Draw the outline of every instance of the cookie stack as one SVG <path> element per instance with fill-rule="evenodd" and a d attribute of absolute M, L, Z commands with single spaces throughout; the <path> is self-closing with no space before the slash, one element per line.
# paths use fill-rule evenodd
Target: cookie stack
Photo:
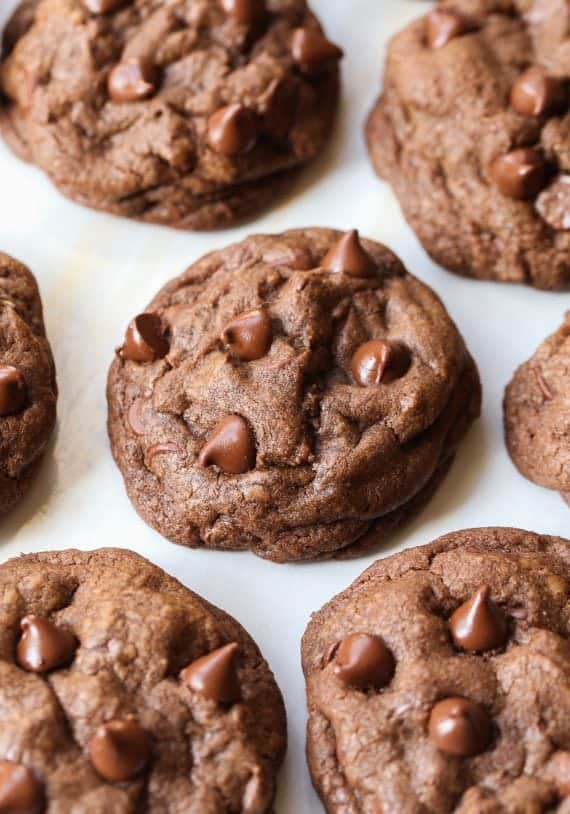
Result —
<path fill-rule="evenodd" d="M 442 300 L 385 246 L 361 235 L 349 218 L 343 230 L 298 226 L 276 235 L 255 234 L 206 255 L 162 287 L 144 310 L 133 309 L 106 380 L 111 452 L 136 512 L 164 539 L 189 548 L 251 552 L 276 564 L 357 557 L 385 548 L 436 494 L 481 409 L 481 385 L 476 362 Z M 328 814 L 497 814 L 570 811 L 570 540 L 508 528 L 480 528 L 453 533 L 373 562 L 356 581 L 312 616 L 300 646 L 308 702 L 307 759 L 314 786 Z M 0 130 L 15 153 L 43 170 L 63 194 L 93 209 L 186 230 L 211 230 L 260 214 L 291 189 L 303 168 L 322 155 L 333 131 L 343 50 L 330 40 L 305 0 L 22 0 L 5 27 L 2 41 Z M 148 561 L 124 548 L 29 553 L 0 565 L 0 814 L 271 814 L 287 740 L 285 705 L 275 677 L 255 642 L 238 622 Z M 381 94 L 365 126 L 373 168 L 392 186 L 407 220 L 429 254 L 444 268 L 472 278 L 519 283 L 553 291 L 570 290 L 570 7 L 564 0 L 442 0 L 390 41 Z M 56 423 L 57 382 L 36 280 L 26 266 L 0 253 L 0 516 L 15 508 L 38 472 Z M 570 315 L 514 375 L 504 399 L 505 446 L 521 474 L 570 500 Z"/>

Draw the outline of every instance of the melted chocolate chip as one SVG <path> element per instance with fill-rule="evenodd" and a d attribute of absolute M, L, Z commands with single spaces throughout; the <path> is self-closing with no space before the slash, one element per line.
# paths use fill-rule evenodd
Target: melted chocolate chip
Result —
<path fill-rule="evenodd" d="M 242 313 L 228 322 L 221 333 L 221 341 L 230 348 L 239 359 L 246 361 L 256 360 L 266 355 L 271 345 L 272 337 L 272 331 L 271 320 L 266 309 L 261 308 Z"/>
<path fill-rule="evenodd" d="M 133 319 L 128 327 L 121 353 L 124 360 L 142 363 L 147 362 L 153 362 L 164 357 L 168 353 L 169 347 L 168 343 L 164 336 L 161 320 L 158 315 L 150 313 L 143 313 Z"/>
<path fill-rule="evenodd" d="M 507 636 L 507 625 L 503 613 L 490 597 L 490 589 L 486 586 L 482 586 L 468 601 L 463 604 L 454 612 L 449 621 L 449 626 L 454 643 L 462 649 L 482 652 L 500 647 L 504 644 Z"/>
<path fill-rule="evenodd" d="M 383 689 L 391 680 L 395 670 L 395 663 L 393 655 L 379 636 L 364 634 L 352 634 L 342 640 L 335 654 L 335 663 L 334 672 L 346 686 L 362 690 L 369 689 Z"/>
<path fill-rule="evenodd" d="M 44 808 L 44 788 L 34 773 L 23 765 L 7 760 L 0 760 L 0 814 L 38 814 Z"/>
<path fill-rule="evenodd" d="M 15 367 L 8 365 L 0 365 L 0 418 L 21 412 L 25 407 L 28 401 L 28 393 L 26 383 L 22 372 Z"/>
<path fill-rule="evenodd" d="M 449 43 L 453 39 L 469 32 L 472 28 L 467 19 L 460 14 L 450 10 L 435 9 L 427 15 L 426 22 L 426 36 L 429 49 L 440 49 Z"/>
<path fill-rule="evenodd" d="M 255 112 L 238 104 L 232 104 L 217 111 L 209 118 L 207 138 L 210 148 L 221 155 L 232 156 L 248 152 L 255 146 L 259 131 L 259 121 Z"/>
<path fill-rule="evenodd" d="M 564 103 L 564 87 L 561 81 L 549 75 L 542 66 L 533 66 L 523 73 L 514 84 L 511 93 L 511 105 L 514 110 L 525 116 L 540 116 L 554 111 Z"/>
<path fill-rule="evenodd" d="M 462 757 L 470 757 L 482 753 L 489 745 L 491 738 L 491 724 L 487 712 L 479 705 L 464 698 L 456 697 L 444 699 L 434 706 L 431 712 L 429 722 L 429 734 L 431 739 L 441 751 L 451 755 Z"/>
<path fill-rule="evenodd" d="M 127 5 L 125 4 L 131 0 L 82 0 L 83 4 L 87 9 L 90 12 L 94 14 L 105 14 L 116 10 L 122 6 Z"/>
<path fill-rule="evenodd" d="M 145 430 L 144 417 L 143 419 L 145 402 L 141 399 L 136 399 L 129 407 L 127 414 L 128 425 L 135 434 L 140 436 L 144 435 Z"/>
<path fill-rule="evenodd" d="M 262 19 L 266 13 L 266 9 L 264 0 L 221 0 L 221 5 L 225 13 L 239 24 L 246 25 L 250 25 Z"/>
<path fill-rule="evenodd" d="M 109 94 L 112 100 L 120 103 L 141 101 L 154 94 L 160 81 L 158 69 L 148 60 L 133 58 L 117 64 L 109 73 L 107 85 Z"/>
<path fill-rule="evenodd" d="M 410 365 L 409 354 L 403 346 L 383 340 L 371 340 L 360 346 L 355 353 L 352 360 L 352 371 L 355 382 L 364 387 L 376 386 L 382 383 L 387 384 L 405 375 Z"/>
<path fill-rule="evenodd" d="M 254 468 L 256 455 L 255 442 L 250 427 L 242 417 L 237 415 L 229 415 L 220 421 L 205 444 L 199 456 L 199 464 L 204 467 L 215 465 L 225 472 L 232 474 L 242 474 Z"/>
<path fill-rule="evenodd" d="M 100 726 L 92 737 L 89 748 L 91 763 L 101 777 L 110 782 L 122 782 L 132 779 L 143 771 L 149 762 L 151 755 L 151 741 L 149 735 L 134 718 L 123 720 L 114 720 Z"/>
<path fill-rule="evenodd" d="M 495 159 L 491 166 L 491 175 L 500 192 L 505 196 L 520 200 L 525 200 L 535 197 L 546 185 L 550 174 L 548 166 L 541 152 L 534 148 L 519 148 Z"/>
<path fill-rule="evenodd" d="M 78 645 L 76 637 L 69 631 L 57 626 L 45 617 L 34 615 L 28 615 L 22 619 L 20 623 L 22 634 L 17 646 L 17 662 L 24 669 L 31 672 L 42 673 L 66 665 L 74 658 Z"/>
<path fill-rule="evenodd" d="M 343 56 L 343 50 L 325 38 L 318 30 L 298 28 L 293 34 L 291 45 L 291 53 L 294 61 L 304 73 L 315 75 L 329 68 L 340 60 Z"/>
<path fill-rule="evenodd" d="M 362 246 L 357 229 L 346 233 L 327 253 L 321 263 L 321 268 L 336 273 L 344 273 L 350 276 L 363 278 L 376 276 L 377 267 L 375 262 Z"/>
<path fill-rule="evenodd" d="M 192 690 L 213 701 L 229 704 L 233 704 L 240 700 L 241 694 L 237 666 L 239 647 L 238 643 L 230 643 L 193 662 L 182 671 L 180 675 L 181 681 Z"/>

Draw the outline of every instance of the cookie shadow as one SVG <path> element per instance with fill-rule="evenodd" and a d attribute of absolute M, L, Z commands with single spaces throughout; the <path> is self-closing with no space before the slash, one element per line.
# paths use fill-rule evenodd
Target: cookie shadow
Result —
<path fill-rule="evenodd" d="M 17 535 L 28 523 L 35 522 L 42 516 L 47 515 L 46 506 L 55 492 L 58 475 L 58 464 L 54 452 L 59 434 L 59 420 L 38 469 L 25 495 L 14 508 L 0 523 L 0 546 L 12 542 Z"/>
<path fill-rule="evenodd" d="M 390 554 L 392 549 L 397 550 L 406 547 L 406 542 L 421 532 L 422 528 L 441 526 L 443 518 L 454 514 L 467 503 L 477 490 L 477 485 L 489 466 L 491 455 L 490 439 L 491 433 L 484 419 L 480 419 L 471 429 L 457 451 L 454 461 L 435 494 L 426 505 L 408 522 L 403 524 L 390 541 L 372 553 Z M 450 529 L 445 528 L 438 535 Z"/>

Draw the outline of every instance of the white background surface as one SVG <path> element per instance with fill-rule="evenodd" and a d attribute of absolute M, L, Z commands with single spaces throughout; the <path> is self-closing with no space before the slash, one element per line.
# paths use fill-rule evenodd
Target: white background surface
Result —
<path fill-rule="evenodd" d="M 421 0 L 312 0 L 331 38 L 345 49 L 342 114 L 329 150 L 284 203 L 247 227 L 215 233 L 182 233 L 95 213 L 64 200 L 38 170 L 17 161 L 0 142 L 0 247 L 28 264 L 36 274 L 42 292 L 48 331 L 56 361 L 60 390 L 58 430 L 44 466 L 30 494 L 0 528 L 0 561 L 23 552 L 71 547 L 125 546 L 142 554 L 239 619 L 257 641 L 276 674 L 287 705 L 290 733 L 289 752 L 281 779 L 276 814 L 312 814 L 322 810 L 312 790 L 304 759 L 305 700 L 298 645 L 310 613 L 347 585 L 376 557 L 425 542 L 454 529 L 486 525 L 511 525 L 570 537 L 570 512 L 557 494 L 547 492 L 523 480 L 509 462 L 502 439 L 501 404 L 503 390 L 514 370 L 559 323 L 570 302 L 569 294 L 546 294 L 519 287 L 469 281 L 444 272 L 430 261 L 405 223 L 391 191 L 375 177 L 367 159 L 362 133 L 364 119 L 377 94 L 386 40 L 407 21 L 427 9 Z M 105 379 L 109 363 L 130 318 L 142 310 L 160 286 L 206 252 L 242 238 L 249 232 L 278 232 L 288 228 L 315 225 L 358 229 L 396 250 L 411 271 L 434 288 L 444 300 L 480 366 L 484 387 L 484 415 L 464 444 L 450 475 L 426 511 L 379 554 L 350 562 L 303 565 L 275 565 L 250 555 L 188 550 L 165 541 L 142 522 L 131 507 L 110 453 L 106 433 Z M 4 21 L 16 2 L 3 0 L 0 21 Z"/>

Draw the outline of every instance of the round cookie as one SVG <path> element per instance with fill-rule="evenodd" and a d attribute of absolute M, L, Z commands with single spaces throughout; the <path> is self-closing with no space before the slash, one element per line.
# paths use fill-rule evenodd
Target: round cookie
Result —
<path fill-rule="evenodd" d="M 108 384 L 109 430 L 113 453 L 134 506 L 148 523 L 174 542 L 197 547 L 247 549 L 276 562 L 356 554 L 385 541 L 393 530 L 429 499 L 447 470 L 458 445 L 480 410 L 480 386 L 476 368 L 444 306 L 432 291 L 408 273 L 397 258 L 382 245 L 328 229 L 306 229 L 273 236 L 254 236 L 203 258 L 162 289 L 144 313 L 133 320 L 110 371 Z"/>
<path fill-rule="evenodd" d="M 55 426 L 57 391 L 53 359 L 45 333 L 40 296 L 35 279 L 26 267 L 6 254 L 0 253 L 0 516 L 9 511 L 24 493 L 37 469 Z"/>
<path fill-rule="evenodd" d="M 523 811 L 569 812 L 570 783 L 570 541 L 513 529 L 488 528 L 456 532 L 424 546 L 375 562 L 346 590 L 313 616 L 303 639 L 302 652 L 309 708 L 308 759 L 313 781 L 328 814 L 498 814 Z"/>
<path fill-rule="evenodd" d="M 544 487 L 570 493 L 570 313 L 568 313 L 562 326 L 539 347 L 532 358 L 519 367 L 505 392 L 504 407 L 505 438 L 509 454 L 515 465 L 526 478 Z"/>
<path fill-rule="evenodd" d="M 4 36 L 4 57 L 0 72 L 0 87 L 6 99 L 0 121 L 5 137 L 19 155 L 41 167 L 64 194 L 83 204 L 120 215 L 187 229 L 210 229 L 224 226 L 264 208 L 288 189 L 301 167 L 320 154 L 331 132 L 338 94 L 340 49 L 328 40 L 304 0 L 35 0 L 25 0 L 9 23 Z"/>
<path fill-rule="evenodd" d="M 66 811 L 165 814 L 226 814 L 263 814 L 272 810 L 276 775 L 285 751 L 286 731 L 284 704 L 271 672 L 254 642 L 237 622 L 140 557 L 126 550 L 106 549 L 92 552 L 66 551 L 27 555 L 0 566 L 0 810 L 25 814 Z"/>
<path fill-rule="evenodd" d="M 383 93 L 368 120 L 366 131 L 371 159 L 378 174 L 392 185 L 409 223 L 431 256 L 449 270 L 475 278 L 524 283 L 543 289 L 564 290 L 570 289 L 570 6 L 565 0 L 455 0 L 441 3 L 422 19 L 415 21 L 393 39 L 388 50 Z"/>

